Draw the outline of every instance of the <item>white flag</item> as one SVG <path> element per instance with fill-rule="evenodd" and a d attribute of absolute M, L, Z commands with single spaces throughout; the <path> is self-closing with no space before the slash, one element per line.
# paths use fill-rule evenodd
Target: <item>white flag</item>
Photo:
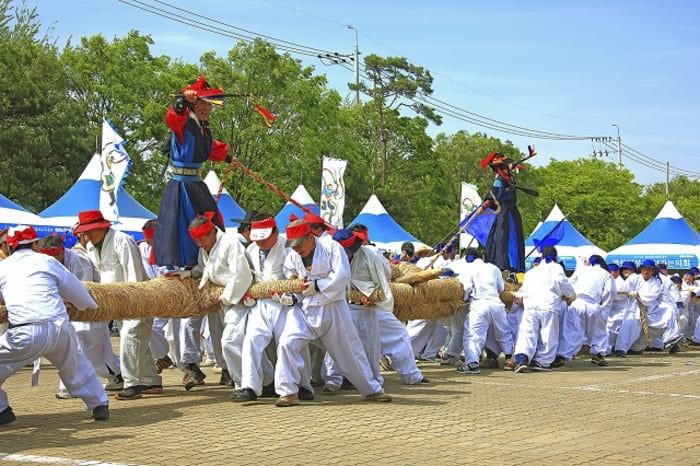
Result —
<path fill-rule="evenodd" d="M 462 181 L 461 190 L 460 215 L 458 222 L 461 222 L 472 210 L 481 205 L 482 201 L 475 185 L 463 182 Z M 478 247 L 478 243 L 476 240 L 472 241 L 473 237 L 467 233 L 460 234 L 460 249 L 468 247 L 471 243 L 471 247 Z"/>
<path fill-rule="evenodd" d="M 128 175 L 131 164 L 131 160 L 124 147 L 125 141 L 105 119 L 102 128 L 101 165 L 102 170 L 101 175 L 100 210 L 106 219 L 112 221 L 118 221 L 119 215 L 117 201 L 119 189 Z"/>
<path fill-rule="evenodd" d="M 323 157 L 322 184 L 320 202 L 320 207 L 321 217 L 330 224 L 338 228 L 343 228 L 343 217 L 345 202 L 344 172 L 348 161 L 327 157 Z"/>

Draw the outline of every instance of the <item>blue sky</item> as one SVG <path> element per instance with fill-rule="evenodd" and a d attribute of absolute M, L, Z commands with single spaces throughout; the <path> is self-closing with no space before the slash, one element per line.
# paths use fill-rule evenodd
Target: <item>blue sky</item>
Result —
<path fill-rule="evenodd" d="M 352 51 L 355 35 L 342 24 L 354 24 L 360 31 L 360 49 L 363 54 L 402 55 L 434 72 L 434 97 L 486 116 L 529 128 L 569 134 L 616 136 L 612 123 L 619 124 L 624 143 L 652 157 L 700 173 L 700 86 L 700 2 L 672 0 L 660 1 L 597 0 L 581 1 L 373 1 L 359 0 L 340 2 L 309 0 L 188 1 L 166 0 L 174 4 L 249 30 L 310 46 L 348 53 Z M 153 52 L 194 61 L 204 52 L 212 49 L 223 54 L 233 45 L 229 39 L 172 22 L 128 6 L 116 0 L 27 0 L 28 5 L 37 6 L 42 23 L 60 40 L 101 33 L 107 37 L 120 36 L 132 28 L 151 35 L 155 42 Z M 594 148 L 589 141 L 564 142 L 530 139 L 483 129 L 446 117 L 442 126 L 430 132 L 481 131 L 512 141 L 524 152 L 528 144 L 536 144 L 539 154 L 537 163 L 545 163 L 549 158 L 566 159 L 589 156 Z M 313 59 L 302 59 L 329 77 L 330 86 L 349 96 L 346 83 L 354 79 L 352 73 L 340 67 L 328 67 Z M 665 180 L 665 174 L 624 159 L 639 181 L 646 184 Z"/>

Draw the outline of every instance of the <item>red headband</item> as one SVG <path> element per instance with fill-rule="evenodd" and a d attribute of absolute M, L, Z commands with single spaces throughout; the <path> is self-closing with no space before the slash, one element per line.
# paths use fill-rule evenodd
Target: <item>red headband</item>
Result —
<path fill-rule="evenodd" d="M 264 218 L 266 219 L 251 222 L 251 230 L 254 229 L 263 229 L 274 228 L 276 225 L 275 218 L 271 217 Z"/>
<path fill-rule="evenodd" d="M 152 240 L 154 236 L 155 232 L 155 227 L 151 227 L 143 230 L 143 234 L 145 239 L 148 240 Z"/>
<path fill-rule="evenodd" d="M 37 234 L 33 227 L 29 226 L 21 230 L 16 230 L 12 235 L 8 235 L 8 244 L 15 249 L 21 244 L 27 244 L 37 240 Z"/>
<path fill-rule="evenodd" d="M 205 217 L 208 221 L 196 227 L 188 229 L 189 234 L 193 240 L 198 240 L 208 235 L 213 231 L 215 227 L 212 221 L 217 212 L 212 211 L 208 211 L 202 216 L 197 217 Z"/>
<path fill-rule="evenodd" d="M 346 249 L 354 245 L 356 241 L 361 238 L 355 233 L 357 232 L 353 232 L 350 237 L 344 240 L 338 241 L 341 246 L 345 249 Z"/>
<path fill-rule="evenodd" d="M 44 249 L 43 248 L 40 252 L 47 255 L 54 257 L 58 256 L 63 252 L 64 248 L 59 246 L 55 247 L 52 247 Z"/>
<path fill-rule="evenodd" d="M 286 231 L 287 239 L 290 241 L 303 237 L 311 232 L 310 225 L 304 222 L 297 225 L 291 226 L 287 226 Z"/>

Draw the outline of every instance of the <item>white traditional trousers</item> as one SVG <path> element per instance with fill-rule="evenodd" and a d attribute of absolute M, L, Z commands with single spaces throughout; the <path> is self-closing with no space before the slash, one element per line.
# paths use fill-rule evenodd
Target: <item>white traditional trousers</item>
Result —
<path fill-rule="evenodd" d="M 75 321 L 71 323 L 76 332 L 77 338 L 81 349 L 83 353 L 92 365 L 99 377 L 112 379 L 121 372 L 119 359 L 114 352 L 112 348 L 108 325 L 106 322 L 83 322 Z"/>
<path fill-rule="evenodd" d="M 157 373 L 154 359 L 150 347 L 150 341 L 152 332 L 153 319 L 123 319 L 120 331 L 120 356 L 122 376 L 124 380 L 124 388 L 139 385 L 162 385 L 162 378 Z"/>
<path fill-rule="evenodd" d="M 73 396 L 81 398 L 89 409 L 108 404 L 107 395 L 98 378 L 91 364 L 79 349 L 77 336 L 74 329 L 68 320 L 58 321 L 24 325 L 8 329 L 6 333 L 0 336 L 0 387 L 4 384 L 5 380 L 28 364 L 40 357 L 46 357 L 57 369 L 68 390 Z M 9 404 L 6 392 L 0 388 L 0 411 L 6 409 Z"/>
<path fill-rule="evenodd" d="M 546 367 L 550 365 L 556 356 L 559 343 L 559 312 L 550 310 L 527 309 L 523 314 L 515 347 L 514 354 L 524 354 L 530 361 L 534 361 Z"/>
<path fill-rule="evenodd" d="M 495 353 L 502 352 L 507 355 L 511 355 L 513 351 L 513 343 L 503 303 L 499 301 L 485 300 L 473 300 L 470 304 L 470 309 L 464 324 L 464 337 L 465 359 L 467 363 L 479 363 L 482 351 L 486 343 L 489 330 L 498 347 Z"/>
<path fill-rule="evenodd" d="M 282 396 L 296 394 L 301 380 L 303 362 L 302 351 L 312 340 L 320 339 L 342 374 L 353 384 L 362 395 L 368 395 L 383 392 L 382 387 L 374 377 L 361 342 L 354 325 L 346 301 L 336 301 L 324 305 L 310 306 L 303 311 L 298 307 L 291 308 L 287 315 L 287 322 L 281 339 L 278 346 L 278 359 L 275 374 L 275 382 L 276 392 Z"/>
<path fill-rule="evenodd" d="M 411 341 L 405 326 L 396 317 L 393 312 L 384 309 L 380 309 L 376 311 L 379 328 L 380 337 L 381 353 L 385 355 L 391 359 L 392 366 L 399 375 L 402 383 L 410 385 L 418 383 L 423 379 L 423 375 L 416 365 L 415 358 L 411 345 Z"/>

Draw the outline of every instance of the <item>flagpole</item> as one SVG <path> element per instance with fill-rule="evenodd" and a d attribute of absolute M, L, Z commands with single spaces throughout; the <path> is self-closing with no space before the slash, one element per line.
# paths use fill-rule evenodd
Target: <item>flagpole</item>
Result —
<path fill-rule="evenodd" d="M 544 240 L 550 236 L 566 219 L 566 217 L 562 218 L 552 230 L 540 240 L 539 239 L 540 242 Z M 527 259 L 537 248 L 538 247 L 533 247 L 530 251 L 525 257 L 524 259 Z"/>

